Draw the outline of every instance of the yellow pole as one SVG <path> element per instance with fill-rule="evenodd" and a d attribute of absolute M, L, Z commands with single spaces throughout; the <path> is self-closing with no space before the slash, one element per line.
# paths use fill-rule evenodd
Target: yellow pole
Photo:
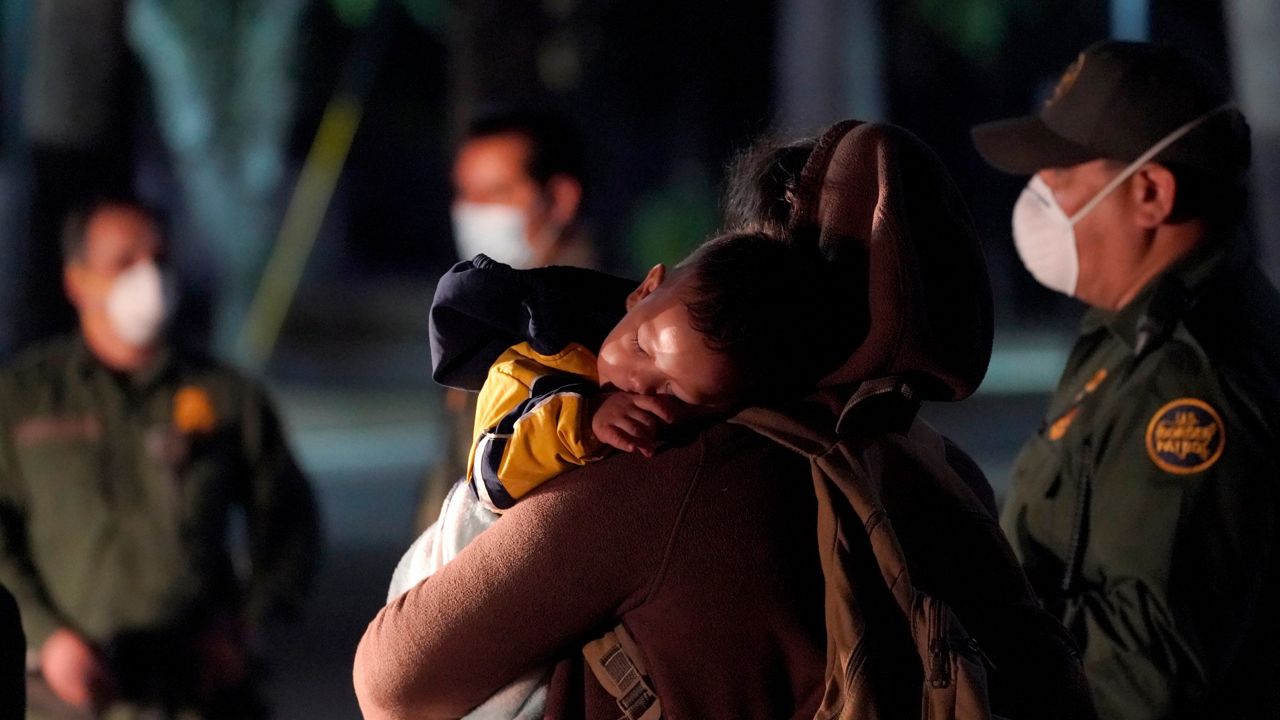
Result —
<path fill-rule="evenodd" d="M 331 100 L 325 111 L 289 202 L 275 246 L 249 310 L 238 342 L 243 360 L 250 371 L 261 372 L 270 358 L 305 269 L 307 260 L 313 248 L 361 119 L 362 108 L 354 96 L 340 95 Z"/>

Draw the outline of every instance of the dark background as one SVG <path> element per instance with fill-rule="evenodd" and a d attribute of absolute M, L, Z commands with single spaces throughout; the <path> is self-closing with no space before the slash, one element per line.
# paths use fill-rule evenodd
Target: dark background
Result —
<path fill-rule="evenodd" d="M 978 397 L 959 405 L 926 408 L 926 415 L 976 455 L 1000 491 L 1017 445 L 1037 427 L 1044 399 L 1062 365 L 1081 307 L 1036 286 L 1011 250 L 1008 214 L 1025 179 L 1002 176 L 983 165 L 967 139 L 972 123 L 1034 111 L 1080 48 L 1107 36 L 1173 41 L 1210 62 L 1234 85 L 1255 131 L 1257 234 L 1263 263 L 1276 277 L 1280 98 L 1274 37 L 1280 18 L 1276 2 L 1041 0 L 684 0 L 220 0 L 0 0 L 0 358 L 37 338 L 70 329 L 74 319 L 62 296 L 56 232 L 69 203 L 92 189 L 133 189 L 169 212 L 183 295 L 176 331 L 264 379 L 282 405 L 298 453 L 320 491 L 329 538 L 325 569 L 311 612 L 303 622 L 272 633 L 273 695 L 281 718 L 358 717 L 349 682 L 350 658 L 364 625 L 380 605 L 394 561 L 412 538 L 411 521 L 422 476 L 440 451 L 440 392 L 429 383 L 425 317 L 435 279 L 455 259 L 448 218 L 449 166 L 457 132 L 477 110 L 515 104 L 560 109 L 582 126 L 588 152 L 587 213 L 607 269 L 633 275 L 657 261 L 676 261 L 717 226 L 724 168 L 734 153 L 765 132 L 798 137 L 847 116 L 902 124 L 934 147 L 952 171 L 982 232 L 994 285 L 999 325 L 991 371 Z M 266 284 L 291 288 L 273 306 L 284 322 L 255 346 L 244 341 L 268 259 L 280 246 L 303 247 L 295 270 L 266 275 Z M 352 141 L 320 132 L 327 108 L 359 114 Z M 175 21 L 169 26 L 145 22 L 148 11 Z M 290 207 L 306 221 L 285 228 Z"/>

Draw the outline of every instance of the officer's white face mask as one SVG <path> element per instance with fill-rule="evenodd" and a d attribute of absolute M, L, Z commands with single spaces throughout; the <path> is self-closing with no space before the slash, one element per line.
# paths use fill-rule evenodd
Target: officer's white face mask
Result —
<path fill-rule="evenodd" d="M 115 278 L 106 298 L 105 309 L 108 320 L 117 337 L 132 347 L 141 348 L 148 346 L 155 340 L 167 319 L 171 303 L 168 297 L 164 276 L 153 261 L 142 261 L 134 264 Z"/>
<path fill-rule="evenodd" d="M 1036 174 L 1023 190 L 1014 207 L 1012 219 L 1014 243 L 1021 261 L 1034 278 L 1045 287 L 1067 295 L 1074 295 L 1079 273 L 1079 261 L 1073 225 L 1081 215 L 1069 219 L 1056 201 L 1048 185 Z"/>
<path fill-rule="evenodd" d="M 1068 217 L 1056 201 L 1050 188 L 1038 175 L 1032 177 L 1015 204 L 1012 217 L 1013 235 L 1016 249 L 1022 262 L 1035 279 L 1047 288 L 1071 296 L 1075 296 L 1079 275 L 1079 258 L 1074 227 L 1106 197 L 1155 156 L 1211 116 L 1233 106 L 1228 104 L 1211 111 L 1177 128 L 1152 146 L 1126 167 L 1073 215 Z"/>
<path fill-rule="evenodd" d="M 459 202 L 453 205 L 451 213 L 456 246 L 461 259 L 468 260 L 482 253 L 500 262 L 519 268 L 529 268 L 534 262 L 533 249 L 527 238 L 527 219 L 522 211 L 514 207 L 502 204 Z"/>

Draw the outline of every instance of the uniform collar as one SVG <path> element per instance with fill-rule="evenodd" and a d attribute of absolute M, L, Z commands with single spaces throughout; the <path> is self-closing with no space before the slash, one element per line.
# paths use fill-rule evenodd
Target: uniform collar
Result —
<path fill-rule="evenodd" d="M 73 363 L 84 378 L 96 373 L 104 373 L 120 379 L 122 386 L 135 390 L 147 390 L 166 378 L 176 363 L 175 353 L 168 343 L 162 343 L 153 358 L 146 366 L 132 373 L 121 373 L 110 368 L 101 362 L 88 346 L 82 334 L 77 332 L 74 337 L 71 354 Z"/>
<path fill-rule="evenodd" d="M 1088 311 L 1082 320 L 1081 335 L 1091 334 L 1105 327 L 1134 353 L 1143 353 L 1165 338 L 1181 318 L 1199 290 L 1223 265 L 1227 255 L 1226 249 L 1219 243 L 1209 240 L 1177 261 L 1167 270 L 1152 281 L 1127 305 L 1116 311 L 1108 311 L 1095 308 Z"/>

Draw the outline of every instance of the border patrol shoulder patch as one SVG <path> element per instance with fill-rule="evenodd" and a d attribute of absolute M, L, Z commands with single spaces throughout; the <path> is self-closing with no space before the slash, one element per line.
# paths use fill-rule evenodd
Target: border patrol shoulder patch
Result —
<path fill-rule="evenodd" d="M 1222 455 L 1225 445 L 1225 426 L 1216 410 L 1206 402 L 1193 398 L 1181 398 L 1166 404 L 1157 411 L 1149 422 L 1146 434 L 1146 446 L 1149 457 L 1156 466 L 1169 473 L 1183 475 L 1205 471 L 1214 465 Z"/>

